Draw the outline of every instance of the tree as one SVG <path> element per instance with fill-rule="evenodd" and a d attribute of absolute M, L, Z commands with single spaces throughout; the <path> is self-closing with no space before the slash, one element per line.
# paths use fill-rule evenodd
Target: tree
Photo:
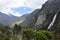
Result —
<path fill-rule="evenodd" d="M 39 30 L 41 31 L 37 31 L 35 35 L 36 39 L 37 40 L 46 40 L 54 38 L 53 37 L 53 33 L 45 30 Z"/>
<path fill-rule="evenodd" d="M 34 37 L 34 35 L 36 32 L 34 29 L 30 28 L 26 29 L 23 29 L 23 35 L 25 38 L 26 36 L 28 40 L 32 40 Z"/>
<path fill-rule="evenodd" d="M 21 31 L 22 27 L 19 25 L 15 24 L 14 29 L 14 33 L 19 33 Z"/>
<path fill-rule="evenodd" d="M 53 37 L 53 33 L 49 31 L 43 30 L 41 30 L 39 31 L 48 37 L 48 39 L 52 39 Z"/>
<path fill-rule="evenodd" d="M 45 35 L 39 31 L 35 33 L 35 40 L 47 40 L 49 39 L 45 36 L 47 35 Z"/>
<path fill-rule="evenodd" d="M 35 31 L 34 29 L 30 28 L 26 29 L 23 29 L 23 39 L 28 40 L 33 40 L 31 39 L 38 40 L 45 40 L 52 39 L 53 38 L 53 34 L 51 32 L 44 30 Z"/>
<path fill-rule="evenodd" d="M 12 29 L 8 26 L 3 27 L 8 30 L 8 29 Z"/>
<path fill-rule="evenodd" d="M 14 35 L 9 34 L 9 35 L 5 33 L 1 32 L 0 33 L 0 40 L 12 40 L 12 36 Z"/>

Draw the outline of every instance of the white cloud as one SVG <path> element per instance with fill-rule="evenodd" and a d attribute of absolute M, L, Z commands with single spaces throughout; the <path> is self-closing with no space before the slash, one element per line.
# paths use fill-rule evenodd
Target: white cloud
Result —
<path fill-rule="evenodd" d="M 11 8 L 16 8 L 22 6 L 24 6 L 24 1 L 26 0 L 0 0 L 0 11 L 8 15 L 11 14 L 15 16 L 20 16 L 22 15 L 17 12 L 12 11 Z"/>
<path fill-rule="evenodd" d="M 22 15 L 17 12 L 12 11 L 11 8 L 15 8 L 23 6 L 27 6 L 34 9 L 39 8 L 41 8 L 41 6 L 44 2 L 45 3 L 46 0 L 0 0 L 0 11 L 8 15 L 11 14 L 17 16 L 21 15 L 20 16 Z"/>
<path fill-rule="evenodd" d="M 41 8 L 42 4 L 43 4 L 48 0 L 27 0 L 25 3 L 26 6 L 36 9 L 37 8 Z"/>
<path fill-rule="evenodd" d="M 0 6 L 11 7 L 15 8 L 14 7 L 24 6 L 24 4 L 25 0 L 0 0 Z"/>
<path fill-rule="evenodd" d="M 22 6 L 26 6 L 31 7 L 31 8 L 40 6 L 46 2 L 48 0 L 0 0 L 0 7 L 12 7 L 10 8 L 14 7 L 13 8 Z"/>
<path fill-rule="evenodd" d="M 15 12 L 10 9 L 6 8 L 7 9 L 4 9 L 0 12 L 4 12 L 3 13 L 8 15 L 12 14 L 12 15 L 20 17 L 22 14 L 18 13 L 19 12 Z"/>

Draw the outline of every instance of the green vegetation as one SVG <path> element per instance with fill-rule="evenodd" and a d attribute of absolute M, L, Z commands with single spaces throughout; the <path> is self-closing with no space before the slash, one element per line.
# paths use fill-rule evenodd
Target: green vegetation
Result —
<path fill-rule="evenodd" d="M 12 30 L 9 26 L 1 27 L 0 28 L 0 40 L 46 40 L 54 38 L 53 37 L 53 33 L 49 31 L 43 30 L 38 30 L 40 31 L 35 30 L 32 28 L 23 28 L 20 26 L 16 24 L 15 25 L 13 29 Z"/>
<path fill-rule="evenodd" d="M 12 40 L 13 35 L 8 32 L 4 32 L 0 31 L 0 40 Z"/>
<path fill-rule="evenodd" d="M 23 39 L 25 39 L 24 36 L 27 37 L 28 40 L 31 39 L 35 38 L 34 37 L 34 35 L 36 32 L 34 29 L 30 28 L 26 29 L 23 29 Z"/>
<path fill-rule="evenodd" d="M 41 30 L 40 32 L 47 36 L 49 39 L 53 38 L 53 36 L 52 32 L 47 31 L 45 30 Z"/>
<path fill-rule="evenodd" d="M 22 29 L 22 27 L 16 24 L 15 25 L 13 29 L 14 33 L 16 33 L 16 34 L 20 32 Z"/>
<path fill-rule="evenodd" d="M 48 40 L 47 36 L 45 35 L 39 31 L 35 34 L 36 40 Z"/>
<path fill-rule="evenodd" d="M 52 39 L 53 38 L 53 34 L 51 32 L 44 30 L 37 31 L 31 28 L 27 28 L 29 29 L 23 29 L 23 39 L 30 40 L 34 39 L 35 40 L 45 40 Z M 25 38 L 24 39 L 24 37 L 25 37 Z"/>

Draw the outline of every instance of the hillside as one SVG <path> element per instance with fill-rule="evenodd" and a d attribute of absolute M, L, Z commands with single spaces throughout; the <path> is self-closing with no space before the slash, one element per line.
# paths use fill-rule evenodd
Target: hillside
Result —
<path fill-rule="evenodd" d="M 16 22 L 13 23 L 13 26 L 14 24 L 18 24 L 25 27 L 32 27 L 38 30 L 38 29 L 47 29 L 50 24 L 52 21 L 54 17 L 57 12 L 58 11 L 60 10 L 60 0 L 48 0 L 46 3 L 42 5 L 42 8 L 41 9 L 37 9 L 33 11 L 32 13 L 26 15 L 21 16 Z M 57 18 L 59 18 L 57 17 Z M 59 15 L 58 15 L 59 16 Z M 58 19 L 57 19 L 58 20 Z M 22 20 L 23 20 L 23 21 Z M 22 22 L 21 21 L 22 21 Z M 33 26 L 34 26 L 34 27 Z"/>

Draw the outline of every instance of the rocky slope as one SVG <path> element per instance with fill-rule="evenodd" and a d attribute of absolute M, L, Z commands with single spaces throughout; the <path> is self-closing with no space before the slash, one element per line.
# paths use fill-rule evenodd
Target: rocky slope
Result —
<path fill-rule="evenodd" d="M 47 19 L 42 23 L 42 25 L 40 26 L 41 28 L 40 29 L 47 29 L 49 25 L 52 22 L 54 16 L 57 13 L 57 11 L 59 11 L 60 10 L 60 0 L 49 0 L 42 6 L 41 10 L 42 9 L 41 11 L 40 14 L 44 15 L 45 14 L 45 18 Z M 58 16 L 60 16 L 59 13 Z M 40 15 L 39 15 L 40 16 Z M 58 17 L 57 17 L 58 18 Z M 60 19 L 60 18 L 59 18 Z M 39 19 L 38 20 L 39 20 Z M 40 19 L 41 20 L 41 19 Z M 58 20 L 58 19 L 57 19 Z M 39 22 L 39 21 L 38 21 Z M 39 27 L 38 28 L 39 28 Z"/>
<path fill-rule="evenodd" d="M 20 17 L 17 21 L 12 24 L 12 26 L 15 24 L 19 24 L 21 26 L 26 27 L 30 27 L 34 26 L 35 22 L 36 23 L 38 16 L 38 15 L 40 11 L 40 9 L 36 9 L 36 10 L 29 14 L 24 15 Z"/>
<path fill-rule="evenodd" d="M 54 16 L 57 13 L 57 11 L 59 11 L 60 10 L 60 0 L 48 0 L 45 4 L 44 3 L 41 9 L 37 9 L 30 14 L 29 14 L 27 16 L 26 15 L 24 15 L 17 20 L 14 24 L 18 24 L 25 27 L 33 27 L 34 26 L 34 28 L 39 30 L 39 29 L 47 29 L 51 22 L 52 22 Z M 56 20 L 59 20 L 60 18 L 57 17 L 58 19 L 56 19 L 54 23 L 56 22 Z M 60 16 L 58 13 L 58 16 Z M 26 16 L 25 18 L 24 16 Z M 55 24 L 54 25 L 55 25 Z"/>

